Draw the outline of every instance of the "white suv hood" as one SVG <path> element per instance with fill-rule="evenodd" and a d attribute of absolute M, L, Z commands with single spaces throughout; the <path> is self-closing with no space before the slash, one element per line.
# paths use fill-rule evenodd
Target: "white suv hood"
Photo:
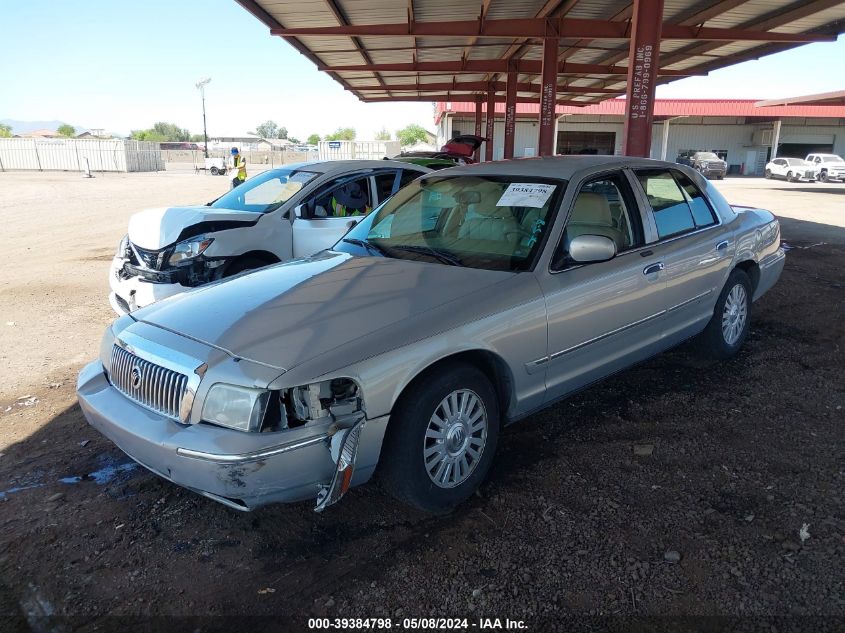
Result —
<path fill-rule="evenodd" d="M 184 229 L 205 222 L 221 223 L 232 222 L 255 222 L 261 215 L 260 213 L 219 209 L 206 206 L 188 206 L 184 207 L 168 207 L 147 209 L 130 216 L 128 233 L 130 241 L 141 248 L 152 250 L 158 250 L 175 243 Z"/>

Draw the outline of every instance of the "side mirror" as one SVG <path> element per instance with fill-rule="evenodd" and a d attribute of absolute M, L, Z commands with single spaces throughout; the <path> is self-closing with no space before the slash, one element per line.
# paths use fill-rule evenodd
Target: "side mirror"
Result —
<path fill-rule="evenodd" d="M 574 261 L 580 263 L 602 262 L 607 261 L 616 256 L 616 245 L 614 241 L 606 236 L 596 235 L 580 235 L 573 238 L 570 243 L 568 249 L 570 258 Z"/>

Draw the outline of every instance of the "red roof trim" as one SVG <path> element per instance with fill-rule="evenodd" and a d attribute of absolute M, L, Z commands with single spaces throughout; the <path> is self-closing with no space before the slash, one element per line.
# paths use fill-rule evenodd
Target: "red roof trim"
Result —
<path fill-rule="evenodd" d="M 661 116 L 765 117 L 845 118 L 845 106 L 790 105 L 758 107 L 759 99 L 656 99 L 654 115 Z M 559 114 L 606 115 L 623 116 L 625 99 L 617 98 L 583 107 L 558 105 L 555 111 Z M 435 107 L 435 124 L 438 124 L 443 114 L 447 113 L 460 114 L 474 114 L 475 107 L 474 103 L 458 102 L 436 102 Z M 534 115 L 539 116 L 539 103 L 517 103 L 517 116 Z M 504 113 L 505 103 L 496 103 L 496 113 Z"/>

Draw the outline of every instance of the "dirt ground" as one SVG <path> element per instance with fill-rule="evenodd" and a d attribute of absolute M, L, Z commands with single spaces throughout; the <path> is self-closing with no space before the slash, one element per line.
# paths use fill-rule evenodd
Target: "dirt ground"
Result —
<path fill-rule="evenodd" d="M 432 517 L 410 511 L 369 485 L 353 490 L 339 505 L 318 516 L 308 503 L 238 513 L 144 472 L 86 423 L 74 401 L 75 372 L 96 354 L 101 333 L 112 316 L 106 300 L 106 268 L 132 210 L 159 205 L 204 202 L 226 189 L 227 179 L 183 174 L 106 175 L 89 180 L 74 174 L 0 174 L 0 224 L 5 253 L 0 292 L 0 619 L 2 630 L 110 630 L 128 625 L 115 616 L 269 616 L 278 630 L 307 630 L 307 617 L 391 617 L 397 629 L 404 618 L 465 617 L 472 623 L 483 617 L 523 620 L 531 631 L 561 630 L 600 616 L 736 616 L 755 623 L 761 615 L 827 616 L 813 625 L 816 632 L 845 619 L 845 392 L 843 346 L 845 331 L 845 185 L 808 185 L 737 179 L 719 184 L 731 202 L 769 207 L 783 218 L 784 238 L 792 246 L 781 282 L 754 307 L 749 340 L 739 357 L 723 364 L 703 360 L 690 343 L 623 373 L 505 431 L 491 477 L 473 500 L 446 516 Z M 70 616 L 66 621 L 38 619 L 43 615 Z"/>

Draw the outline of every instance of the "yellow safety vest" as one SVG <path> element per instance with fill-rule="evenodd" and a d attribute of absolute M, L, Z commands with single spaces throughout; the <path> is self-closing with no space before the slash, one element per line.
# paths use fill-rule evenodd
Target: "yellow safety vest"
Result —
<path fill-rule="evenodd" d="M 245 159 L 239 153 L 234 156 L 234 166 L 238 171 L 237 176 L 236 176 L 239 180 L 244 181 L 247 177 L 245 162 Z"/>
<path fill-rule="evenodd" d="M 331 198 L 331 205 L 334 217 L 344 217 L 364 215 L 368 214 L 372 208 L 368 206 L 365 206 L 364 210 L 358 209 L 349 209 L 344 205 L 338 202 L 334 196 Z"/>

